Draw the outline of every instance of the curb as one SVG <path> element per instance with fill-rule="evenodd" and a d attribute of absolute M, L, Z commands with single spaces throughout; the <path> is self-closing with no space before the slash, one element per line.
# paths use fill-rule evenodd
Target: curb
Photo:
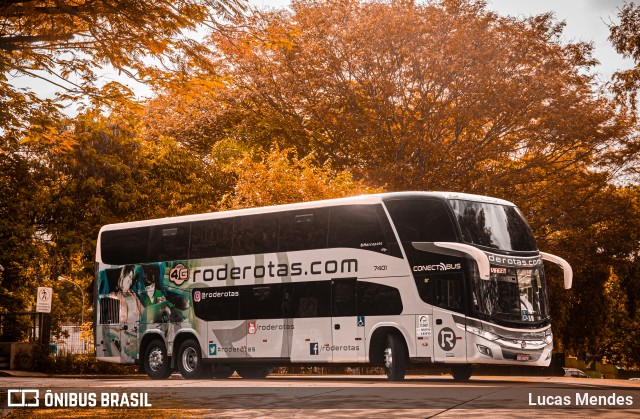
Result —
<path fill-rule="evenodd" d="M 44 373 L 28 371 L 12 370 L 0 370 L 0 377 L 47 377 L 48 375 Z"/>
<path fill-rule="evenodd" d="M 49 374 L 38 372 L 14 370 L 0 370 L 0 377 L 32 378 L 44 377 L 49 378 L 81 379 L 116 379 L 139 378 L 146 378 L 147 376 L 143 374 L 120 375 L 94 374 L 81 375 L 77 374 L 70 375 L 62 374 Z"/>

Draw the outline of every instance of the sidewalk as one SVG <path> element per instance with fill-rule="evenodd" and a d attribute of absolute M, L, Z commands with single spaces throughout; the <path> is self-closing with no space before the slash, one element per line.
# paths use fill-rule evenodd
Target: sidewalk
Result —
<path fill-rule="evenodd" d="M 44 373 L 38 372 L 29 371 L 11 370 L 0 370 L 0 377 L 47 377 L 48 375 Z"/>
<path fill-rule="evenodd" d="M 0 377 L 24 377 L 35 378 L 39 377 L 56 378 L 90 379 L 114 379 L 137 378 L 135 379 L 147 378 L 147 375 L 143 374 L 117 375 L 101 374 L 88 374 L 84 375 L 80 374 L 62 374 L 58 373 L 54 374 L 48 374 L 40 372 L 13 370 L 0 370 Z"/>

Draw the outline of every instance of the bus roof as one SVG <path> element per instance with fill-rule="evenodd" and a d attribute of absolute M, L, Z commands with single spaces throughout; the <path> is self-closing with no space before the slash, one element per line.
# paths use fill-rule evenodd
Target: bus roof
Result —
<path fill-rule="evenodd" d="M 342 198 L 269 206 L 189 215 L 111 224 L 103 226 L 100 231 L 121 229 L 173 223 L 189 222 L 246 215 L 262 214 L 283 211 L 299 210 L 350 204 L 375 204 L 388 200 L 432 197 L 444 200 L 453 199 L 491 203 L 501 205 L 516 206 L 512 203 L 501 199 L 478 195 L 453 192 L 427 192 L 414 191 L 410 192 L 398 192 L 364 195 Z"/>

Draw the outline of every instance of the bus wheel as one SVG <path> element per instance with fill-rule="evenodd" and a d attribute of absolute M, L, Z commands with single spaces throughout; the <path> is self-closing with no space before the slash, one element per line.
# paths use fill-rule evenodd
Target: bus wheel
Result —
<path fill-rule="evenodd" d="M 201 378 L 204 370 L 203 361 L 200 346 L 196 340 L 192 339 L 188 339 L 180 345 L 178 353 L 178 369 L 183 378 L 188 379 L 192 379 Z"/>
<path fill-rule="evenodd" d="M 455 381 L 468 381 L 472 374 L 473 370 L 473 366 L 470 364 L 464 364 L 462 365 L 455 365 L 451 366 L 451 372 L 453 377 Z"/>
<path fill-rule="evenodd" d="M 383 354 L 384 367 L 387 377 L 391 381 L 401 381 L 404 379 L 408 363 L 407 354 L 402 341 L 397 335 L 388 335 L 387 340 Z"/>
<path fill-rule="evenodd" d="M 227 365 L 212 364 L 211 369 L 211 377 L 218 379 L 226 379 L 230 377 L 233 373 L 234 369 Z"/>
<path fill-rule="evenodd" d="M 237 365 L 235 369 L 238 374 L 243 378 L 250 379 L 263 379 L 267 377 L 271 372 L 272 368 L 270 366 L 260 365 Z"/>
<path fill-rule="evenodd" d="M 172 370 L 169 364 L 169 359 L 167 355 L 166 347 L 162 340 L 156 339 L 148 344 L 145 351 L 144 360 L 144 367 L 147 374 L 151 379 L 166 379 L 171 375 Z"/>

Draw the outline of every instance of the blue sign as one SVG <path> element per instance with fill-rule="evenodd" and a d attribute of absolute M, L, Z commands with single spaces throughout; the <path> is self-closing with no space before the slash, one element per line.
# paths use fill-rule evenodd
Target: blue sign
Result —
<path fill-rule="evenodd" d="M 357 326 L 360 327 L 364 327 L 365 325 L 365 316 L 358 316 L 357 321 Z"/>
<path fill-rule="evenodd" d="M 217 345 L 215 344 L 209 344 L 209 356 L 216 356 L 217 354 Z"/>

